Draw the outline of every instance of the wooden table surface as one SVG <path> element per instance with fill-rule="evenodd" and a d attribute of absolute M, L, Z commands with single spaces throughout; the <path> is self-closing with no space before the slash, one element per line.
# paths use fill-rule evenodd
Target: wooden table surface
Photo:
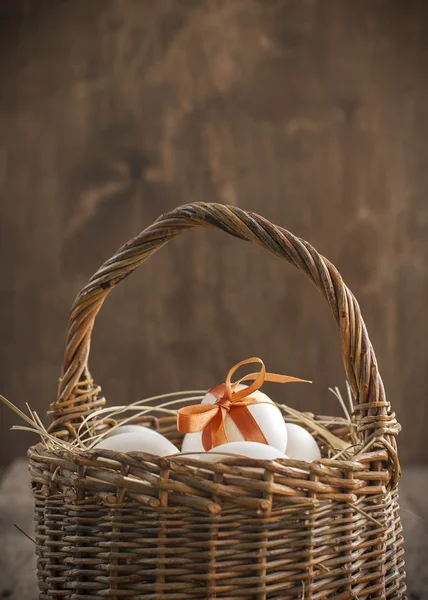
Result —
<path fill-rule="evenodd" d="M 32 518 L 33 512 L 33 502 L 28 482 L 27 461 L 24 457 L 15 461 L 4 473 L 0 480 L 0 540 L 2 548 L 0 555 L 0 599 L 17 600 L 36 600 L 38 596 L 36 578 L 34 544 L 15 527 L 15 524 L 31 536 L 33 532 Z M 408 595 L 409 600 L 428 600 L 428 503 L 426 499 L 428 488 L 428 467 L 421 466 L 405 467 L 401 483 L 400 501 L 402 509 L 401 514 L 405 534 Z"/>

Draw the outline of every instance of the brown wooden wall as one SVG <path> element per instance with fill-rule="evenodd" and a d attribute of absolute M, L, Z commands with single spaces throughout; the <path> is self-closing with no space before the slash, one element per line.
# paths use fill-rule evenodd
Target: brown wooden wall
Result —
<path fill-rule="evenodd" d="M 41 414 L 55 394 L 63 350 L 67 315 L 74 296 L 102 261 L 161 213 L 190 201 L 216 201 L 254 210 L 308 240 L 336 264 L 361 303 L 390 398 L 404 428 L 399 442 L 404 461 L 427 461 L 428 379 L 428 9 L 425 1 L 363 0 L 62 0 L 2 0 L 1 10 L 0 218 L 0 391 L 21 407 L 27 402 Z M 205 387 L 218 383 L 232 363 L 254 354 L 263 357 L 269 369 L 314 379 L 312 387 L 270 388 L 273 396 L 311 411 L 339 413 L 337 403 L 327 390 L 329 385 L 345 386 L 338 337 L 333 321 L 319 295 L 301 275 L 256 248 L 214 232 L 201 231 L 176 239 L 112 294 L 96 322 L 91 369 L 112 404 L 135 400 L 156 392 Z M 36 438 L 7 431 L 17 418 L 1 407 L 0 453 L 4 464 Z"/>

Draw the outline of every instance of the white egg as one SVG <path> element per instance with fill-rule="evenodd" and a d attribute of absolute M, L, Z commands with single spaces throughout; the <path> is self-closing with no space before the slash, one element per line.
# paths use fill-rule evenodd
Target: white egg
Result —
<path fill-rule="evenodd" d="M 131 432 L 140 433 L 143 431 L 154 431 L 150 429 L 143 426 L 128 424 L 129 425 L 125 425 L 119 426 L 113 430 L 108 433 L 105 437 L 106 438 L 119 434 Z"/>
<path fill-rule="evenodd" d="M 288 435 L 286 450 L 287 456 L 293 459 L 302 460 L 307 462 L 311 462 L 321 458 L 320 448 L 312 435 L 305 429 L 299 425 L 292 423 L 288 423 L 286 424 Z"/>
<path fill-rule="evenodd" d="M 210 462 L 217 462 L 228 457 L 217 453 L 226 453 L 238 455 L 255 459 L 263 460 L 286 459 L 287 456 L 272 446 L 256 442 L 244 441 L 237 441 L 224 444 L 210 450 L 209 452 L 199 455 L 200 460 L 206 460 Z"/>
<path fill-rule="evenodd" d="M 167 456 L 176 454 L 180 452 L 169 440 L 157 432 L 142 426 L 138 428 L 142 431 L 129 431 L 110 436 L 105 438 L 94 447 L 97 449 L 107 449 L 125 453 L 127 452 L 138 451 L 160 456 Z"/>
<path fill-rule="evenodd" d="M 264 435 L 269 445 L 277 449 L 281 452 L 285 452 L 287 441 L 287 429 L 280 410 L 275 406 L 270 398 L 265 394 L 257 390 L 251 394 L 251 397 L 258 402 L 262 402 L 266 404 L 254 404 L 247 407 L 258 424 Z M 202 432 L 196 433 L 185 434 L 182 445 L 182 452 L 203 452 L 204 448 L 202 442 Z M 228 414 L 225 419 L 225 428 L 229 442 L 245 441 L 243 436 L 234 422 Z M 217 399 L 215 392 L 223 387 L 219 386 L 207 392 L 201 404 L 214 404 Z M 239 390 L 248 387 L 242 384 L 235 389 Z"/>

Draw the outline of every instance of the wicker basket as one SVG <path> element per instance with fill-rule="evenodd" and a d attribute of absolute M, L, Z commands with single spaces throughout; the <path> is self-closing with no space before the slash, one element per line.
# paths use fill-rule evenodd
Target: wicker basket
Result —
<path fill-rule="evenodd" d="M 82 419 L 105 403 L 88 370 L 90 339 L 95 317 L 111 289 L 178 233 L 196 227 L 215 227 L 243 240 L 254 241 L 304 272 L 324 295 L 340 328 L 345 372 L 357 406 L 355 415 L 359 440 L 371 450 L 357 452 L 352 460 L 322 459 L 314 463 L 299 463 L 300 472 L 295 471 L 296 461 L 260 461 L 261 469 L 254 473 L 254 460 L 234 457 L 199 468 L 196 461 L 184 456 L 166 459 L 140 453 L 124 454 L 106 450 L 94 450 L 81 454 L 49 450 L 41 443 L 29 449 L 31 479 L 35 500 L 39 588 L 41 599 L 127 599 L 202 600 L 333 599 L 338 600 L 405 599 L 405 576 L 397 488 L 400 473 L 395 438 L 399 428 L 386 397 L 373 350 L 357 302 L 333 266 L 304 241 L 259 216 L 234 207 L 203 203 L 184 206 L 164 215 L 127 244 L 100 268 L 76 298 L 71 314 L 65 358 L 57 401 L 51 405 L 51 431 L 61 438 L 72 439 Z M 181 440 L 172 417 L 150 418 L 150 424 L 175 442 Z"/>

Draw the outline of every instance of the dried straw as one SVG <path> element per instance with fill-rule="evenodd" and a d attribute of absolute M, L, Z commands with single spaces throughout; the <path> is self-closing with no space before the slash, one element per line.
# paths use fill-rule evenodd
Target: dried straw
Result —
<path fill-rule="evenodd" d="M 185 390 L 185 391 L 162 394 L 142 399 L 131 404 L 98 409 L 85 417 L 77 430 L 76 438 L 71 441 L 64 440 L 49 433 L 43 424 L 39 416 L 26 403 L 28 415 L 0 394 L 0 400 L 28 424 L 26 426 L 14 425 L 11 430 L 29 431 L 38 434 L 46 447 L 53 451 L 58 450 L 66 450 L 72 453 L 79 454 L 93 448 L 108 435 L 121 426 L 135 422 L 148 414 L 159 413 L 173 416 L 177 414 L 177 405 L 184 405 L 201 402 L 206 392 L 202 390 Z M 350 458 L 357 448 L 362 447 L 356 443 L 355 424 L 352 420 L 353 405 L 348 385 L 349 412 L 337 386 L 329 389 L 339 401 L 346 418 L 338 417 L 325 421 L 313 417 L 309 414 L 283 404 L 275 404 L 286 416 L 284 420 L 300 424 L 320 437 L 336 457 L 343 456 Z M 342 424 L 348 426 L 353 443 L 346 442 L 330 431 L 328 427 L 335 424 Z M 114 420 L 115 424 L 101 433 L 95 433 L 100 424 Z M 153 403 L 164 399 L 170 400 L 153 406 Z M 130 416 L 123 416 L 129 412 L 134 413 Z"/>

